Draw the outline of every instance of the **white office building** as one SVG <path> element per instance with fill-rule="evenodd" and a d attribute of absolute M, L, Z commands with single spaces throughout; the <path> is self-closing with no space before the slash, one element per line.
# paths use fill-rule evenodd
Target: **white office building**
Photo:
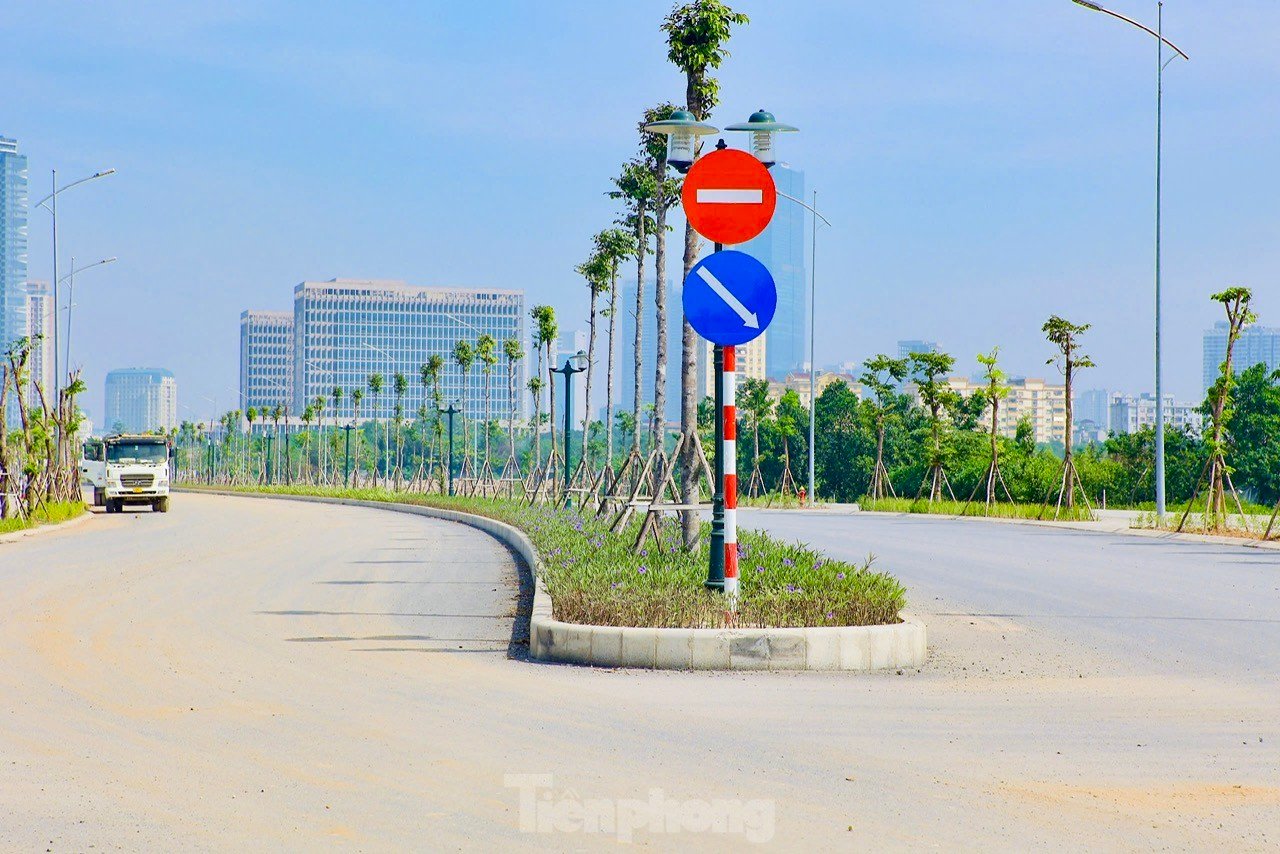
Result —
<path fill-rule="evenodd" d="M 318 396 L 328 397 L 335 386 L 344 389 L 337 410 L 328 410 L 325 415 L 345 418 L 353 416 L 352 389 L 363 388 L 360 418 L 390 419 L 397 401 L 394 377 L 400 372 L 408 382 L 401 402 L 405 418 L 412 418 L 421 404 L 431 405 L 428 390 L 421 384 L 420 369 L 433 354 L 445 358 L 442 386 L 444 402 L 460 401 L 469 418 L 483 417 L 484 371 L 478 357 L 466 376 L 452 357 L 456 343 L 463 339 L 474 347 L 482 333 L 495 338 L 498 361 L 489 377 L 491 418 L 505 421 L 510 410 L 506 360 L 502 356 L 503 342 L 512 337 L 526 345 L 524 291 L 492 288 L 425 287 L 392 280 L 333 279 L 325 282 L 303 281 L 294 289 L 293 401 L 297 413 Z M 525 362 L 516 364 L 517 418 L 525 413 Z M 369 378 L 380 374 L 384 385 L 378 394 L 369 389 Z"/>
<path fill-rule="evenodd" d="M 1266 364 L 1268 371 L 1280 370 L 1280 328 L 1251 325 L 1242 331 L 1233 349 L 1233 373 L 1238 375 L 1254 365 Z M 1227 338 L 1229 327 L 1227 321 L 1217 321 L 1212 329 L 1205 331 L 1203 335 L 1203 363 L 1202 384 L 1206 393 L 1221 373 L 1221 367 L 1226 357 Z"/>
<path fill-rule="evenodd" d="M 240 399 L 245 412 L 250 406 L 260 411 L 269 411 L 278 405 L 288 409 L 293 405 L 292 381 L 294 364 L 293 331 L 294 319 L 292 313 L 282 312 L 246 310 L 240 316 Z"/>
<path fill-rule="evenodd" d="M 106 376 L 105 386 L 104 429 L 108 432 L 148 433 L 160 430 L 169 431 L 178 426 L 176 379 L 169 370 L 148 368 L 127 368 L 109 371 Z"/>
<path fill-rule="evenodd" d="M 1146 427 L 1154 428 L 1156 412 L 1155 395 L 1150 393 L 1135 395 L 1117 393 L 1112 396 L 1110 408 L 1110 429 L 1116 433 L 1135 433 Z M 1173 395 L 1163 395 L 1166 430 L 1188 431 L 1194 435 L 1200 435 L 1203 425 L 1203 417 L 1195 404 L 1175 403 Z"/>

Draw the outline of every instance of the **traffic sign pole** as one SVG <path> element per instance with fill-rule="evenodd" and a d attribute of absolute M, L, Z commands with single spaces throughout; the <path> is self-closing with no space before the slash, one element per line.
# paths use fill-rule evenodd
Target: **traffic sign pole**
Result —
<path fill-rule="evenodd" d="M 724 347 L 716 343 L 713 348 L 714 384 L 714 469 L 712 489 L 712 523 L 709 554 L 708 576 L 705 585 L 709 590 L 724 591 L 726 576 L 725 553 L 725 520 L 724 483 L 725 460 L 724 453 L 724 422 L 722 417 L 724 401 Z M 714 252 L 719 253 L 723 247 L 716 242 Z"/>
<path fill-rule="evenodd" d="M 722 390 L 723 408 L 716 414 L 722 423 L 722 435 L 721 452 L 723 456 L 723 525 L 724 583 L 723 588 L 731 609 L 736 611 L 738 588 L 738 561 L 736 516 L 737 502 L 736 443 L 736 346 L 730 345 L 722 347 Z"/>

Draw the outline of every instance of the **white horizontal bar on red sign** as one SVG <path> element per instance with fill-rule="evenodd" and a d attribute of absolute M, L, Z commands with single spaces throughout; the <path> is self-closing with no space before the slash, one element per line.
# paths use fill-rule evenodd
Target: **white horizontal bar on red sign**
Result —
<path fill-rule="evenodd" d="M 696 194 L 697 203 L 718 204 L 763 204 L 763 191 L 759 189 L 697 189 Z"/>

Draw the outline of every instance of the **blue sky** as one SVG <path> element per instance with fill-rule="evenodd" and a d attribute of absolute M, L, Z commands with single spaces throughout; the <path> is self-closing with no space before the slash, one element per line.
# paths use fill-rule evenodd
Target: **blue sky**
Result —
<path fill-rule="evenodd" d="M 338 4 L 334 3 L 10 3 L 0 27 L 0 134 L 18 138 L 30 161 L 35 198 L 46 188 L 51 166 L 69 179 L 112 165 L 120 174 L 66 195 L 59 218 L 64 258 L 121 260 L 78 281 L 74 361 L 86 365 L 91 415 L 100 415 L 102 377 L 110 367 L 157 364 L 177 373 L 184 418 L 232 405 L 236 389 L 238 314 L 243 307 L 289 308 L 293 285 L 304 278 L 389 277 L 421 283 L 524 287 L 530 301 L 555 303 L 566 326 L 585 322 L 585 288 L 571 269 L 587 252 L 589 235 L 613 220 L 608 179 L 634 148 L 634 123 L 645 105 L 683 97 L 682 79 L 666 62 L 659 25 L 669 2 L 552 2 Z M 999 344 L 1010 372 L 1043 376 L 1049 352 L 1038 327 L 1051 312 L 1094 325 L 1087 344 L 1099 366 L 1080 383 L 1133 391 L 1150 388 L 1155 41 L 1122 23 L 1061 0 L 770 3 L 734 2 L 753 19 L 732 41 L 715 120 L 725 125 L 764 105 L 803 130 L 785 140 L 784 157 L 804 169 L 834 227 L 818 235 L 818 362 L 861 359 L 908 337 L 937 339 L 969 370 L 978 351 Z M 1280 5 L 1270 0 L 1170 0 L 1165 33 L 1193 57 L 1167 71 L 1165 109 L 1166 383 L 1180 398 L 1199 395 L 1201 330 L 1218 318 L 1206 295 L 1230 283 L 1253 286 L 1262 321 L 1279 325 L 1280 145 Z M 49 219 L 32 214 L 31 275 L 49 274 Z M 1155 2 L 1114 0 L 1113 8 L 1154 23 Z"/>

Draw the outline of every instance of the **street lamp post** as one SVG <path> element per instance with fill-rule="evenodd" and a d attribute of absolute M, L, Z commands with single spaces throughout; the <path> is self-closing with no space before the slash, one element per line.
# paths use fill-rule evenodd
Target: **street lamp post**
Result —
<path fill-rule="evenodd" d="M 1158 521 L 1163 522 L 1166 510 L 1165 487 L 1164 408 L 1162 390 L 1161 244 L 1162 180 L 1162 110 L 1163 72 L 1166 66 L 1179 57 L 1189 61 L 1189 56 L 1162 35 L 1163 0 L 1157 4 L 1157 28 L 1153 30 L 1137 21 L 1089 0 L 1073 0 L 1077 5 L 1121 20 L 1153 36 L 1157 43 L 1156 150 L 1154 296 L 1154 345 L 1156 416 L 1155 423 L 1155 502 Z M 1174 51 L 1174 55 L 1165 60 L 1163 50 L 1166 45 Z"/>
<path fill-rule="evenodd" d="M 63 277 L 69 284 L 67 303 L 67 314 L 66 333 L 67 339 L 65 349 L 66 354 L 65 363 L 67 370 L 71 370 L 72 313 L 74 305 L 74 287 L 75 275 L 92 268 L 113 263 L 118 259 L 114 256 L 77 268 L 75 266 L 75 259 L 73 255 L 71 261 L 72 271 Z"/>
<path fill-rule="evenodd" d="M 344 431 L 344 486 L 350 488 L 350 434 L 355 425 L 347 424 L 342 427 Z"/>
<path fill-rule="evenodd" d="M 453 463 L 454 433 L 454 416 L 461 411 L 454 400 L 447 408 L 441 409 L 437 407 L 437 411 L 448 416 L 447 488 L 449 496 L 454 496 Z"/>
<path fill-rule="evenodd" d="M 563 367 L 559 369 L 549 368 L 550 373 L 563 375 L 564 379 L 564 454 L 565 458 L 563 476 L 564 487 L 566 491 L 566 507 L 572 507 L 572 501 L 568 494 L 571 476 L 571 467 L 570 463 L 571 447 L 570 437 L 572 422 L 572 378 L 574 374 L 581 373 L 586 369 L 587 355 L 584 351 L 580 350 L 572 357 L 566 358 Z"/>
<path fill-rule="evenodd" d="M 64 185 L 60 189 L 57 185 L 56 169 L 51 171 L 51 193 L 32 206 L 36 208 L 43 207 L 50 212 L 52 219 L 52 260 L 53 298 L 55 309 L 58 303 L 58 243 L 57 220 L 57 197 L 63 192 L 76 186 L 116 173 L 113 167 Z M 54 361 L 54 398 L 58 400 L 60 385 L 60 375 L 58 361 L 58 323 L 55 310 L 55 320 L 52 332 Z"/>

